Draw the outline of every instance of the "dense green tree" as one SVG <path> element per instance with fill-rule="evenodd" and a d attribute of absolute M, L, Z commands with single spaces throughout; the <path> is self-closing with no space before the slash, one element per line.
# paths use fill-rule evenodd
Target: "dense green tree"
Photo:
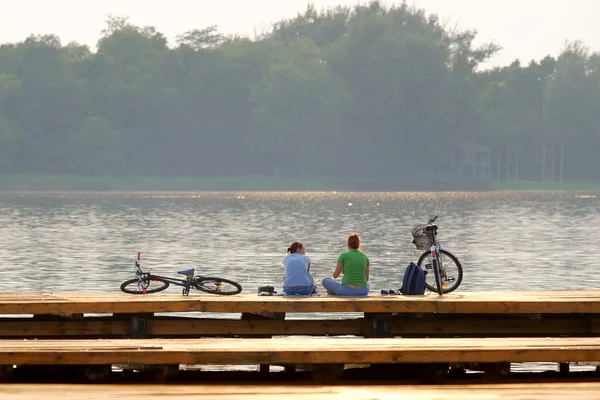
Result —
<path fill-rule="evenodd" d="M 553 147 L 560 147 L 566 154 L 568 161 L 566 166 L 569 179 L 577 178 L 596 179 L 600 178 L 600 162 L 595 155 L 600 145 L 600 53 L 591 51 L 580 42 L 574 42 L 568 44 L 556 61 L 556 66 L 546 88 L 545 106 L 545 143 Z M 556 168 L 552 168 L 551 176 L 556 176 Z"/>
<path fill-rule="evenodd" d="M 269 166 L 279 173 L 283 172 L 291 176 L 315 176 L 322 172 L 328 160 L 322 158 L 325 150 L 333 148 L 344 139 L 340 134 L 340 107 L 345 98 L 344 87 L 339 80 L 329 74 L 328 67 L 319 48 L 312 41 L 305 38 L 300 38 L 289 41 L 273 43 L 276 50 L 259 85 L 255 88 L 250 99 L 254 106 L 252 115 L 256 124 L 263 129 L 252 132 L 249 142 L 251 154 L 258 158 L 268 157 L 271 161 Z M 313 151 L 315 146 L 319 146 L 319 151 Z"/>
<path fill-rule="evenodd" d="M 121 139 L 120 134 L 112 129 L 109 122 L 103 117 L 99 116 L 94 116 L 86 119 L 80 129 L 72 133 L 69 144 L 70 156 L 70 166 L 73 171 L 80 173 L 93 175 L 100 173 L 118 173 L 123 167 L 124 158 L 122 154 Z"/>
<path fill-rule="evenodd" d="M 600 179 L 600 163 L 594 155 L 600 150 L 600 55 L 579 42 L 569 43 L 556 58 L 550 56 L 524 64 L 518 60 L 506 66 L 485 70 L 481 66 L 500 49 L 493 42 L 476 46 L 476 31 L 445 27 L 436 16 L 405 4 L 387 7 L 374 0 L 367 4 L 318 10 L 313 5 L 292 18 L 281 20 L 269 31 L 253 39 L 222 34 L 216 26 L 199 27 L 180 34 L 172 44 L 152 26 L 136 27 L 125 17 L 109 15 L 95 50 L 76 43 L 63 44 L 55 35 L 30 36 L 19 43 L 0 44 L 0 173 L 57 173 L 184 176 L 263 175 L 398 179 L 452 179 L 457 151 L 467 141 L 492 148 L 493 179 Z"/>

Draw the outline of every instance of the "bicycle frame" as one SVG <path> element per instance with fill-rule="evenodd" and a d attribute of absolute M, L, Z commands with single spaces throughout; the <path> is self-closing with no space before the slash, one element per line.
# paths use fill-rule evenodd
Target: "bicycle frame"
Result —
<path fill-rule="evenodd" d="M 154 279 L 151 278 L 157 278 L 161 280 L 184 288 L 183 293 L 184 295 L 188 294 L 190 290 L 194 285 L 198 277 L 196 276 L 188 276 L 184 279 L 180 279 L 157 275 L 150 274 L 150 271 L 145 272 L 141 269 L 140 262 L 140 252 L 138 252 L 135 262 L 135 269 L 136 267 L 135 275 L 138 280 L 138 285 L 145 293 L 145 287 L 143 287 L 143 282 L 148 282 Z"/>
<path fill-rule="evenodd" d="M 440 248 L 438 237 L 437 230 L 432 232 L 433 242 L 430 248 L 432 263 L 432 267 L 434 274 L 436 285 L 438 289 L 438 293 L 440 296 L 443 295 L 443 285 L 442 281 L 443 271 L 443 261 L 438 256 Z"/>
<path fill-rule="evenodd" d="M 438 293 L 441 297 L 443 294 L 443 278 L 446 276 L 445 271 L 443 266 L 443 262 L 440 256 L 441 245 L 440 244 L 437 229 L 439 228 L 434 223 L 438 216 L 435 216 L 429 220 L 426 229 L 426 233 L 431 239 L 431 243 L 430 250 L 432 267 L 434 274 L 435 281 L 438 291 Z"/>

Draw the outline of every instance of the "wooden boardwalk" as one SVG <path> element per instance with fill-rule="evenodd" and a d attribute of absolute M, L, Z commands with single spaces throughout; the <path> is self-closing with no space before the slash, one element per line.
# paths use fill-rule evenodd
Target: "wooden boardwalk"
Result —
<path fill-rule="evenodd" d="M 345 312 L 392 313 L 483 314 L 508 314 L 531 313 L 541 314 L 600 313 L 600 291 L 532 291 L 530 292 L 474 292 L 452 293 L 441 297 L 435 294 L 420 296 L 370 296 L 366 298 L 344 298 L 328 296 L 298 297 L 244 295 L 229 296 L 201 295 L 184 296 L 177 294 L 160 293 L 148 295 L 132 295 L 118 293 L 0 294 L 0 314 L 123 313 L 203 312 L 234 313 L 295 313 L 338 313 Z"/>
<path fill-rule="evenodd" d="M 600 332 L 600 291 L 534 291 L 530 292 L 490 292 L 454 293 L 441 297 L 436 295 L 416 296 L 371 296 L 366 298 L 296 297 L 241 295 L 234 296 L 159 294 L 138 296 L 119 293 L 0 294 L 0 338 L 86 337 L 105 338 L 128 337 L 135 331 L 137 336 L 154 337 L 173 337 L 285 335 L 354 335 L 361 336 L 380 335 L 411 337 L 435 336 L 597 336 Z M 225 318 L 204 317 L 205 312 L 227 314 L 232 315 Z M 282 317 L 277 320 L 251 316 L 265 313 Z M 352 317 L 337 317 L 341 313 L 355 313 Z M 292 313 L 304 313 L 303 318 L 294 318 Z M 292 314 L 292 319 L 283 319 L 285 314 Z M 245 318 L 239 319 L 239 313 L 246 313 Z M 178 313 L 177 318 L 167 313 Z"/>
<path fill-rule="evenodd" d="M 596 338 L 481 338 L 477 339 L 451 338 L 440 339 L 434 338 L 407 339 L 403 338 L 368 339 L 360 338 L 294 338 L 250 339 L 133 339 L 111 340 L 0 340 L 0 365 L 55 365 L 59 364 L 96 365 L 121 364 L 166 365 L 170 364 L 201 365 L 227 365 L 343 364 L 414 363 L 490 363 L 513 362 L 569 362 L 600 361 L 600 340 Z"/>
<path fill-rule="evenodd" d="M 252 294 L 231 296 L 166 294 L 132 295 L 121 293 L 90 293 L 0 294 L 0 366 L 77 364 L 100 365 L 120 364 L 161 365 L 186 364 L 199 365 L 285 365 L 411 363 L 484 363 L 547 362 L 568 363 L 600 362 L 600 291 L 532 291 L 528 292 L 475 292 L 453 293 L 442 297 L 434 294 L 422 296 L 370 296 L 366 298 L 257 296 Z M 289 337 L 292 335 L 328 336 L 319 338 Z M 219 313 L 222 317 L 205 317 L 201 313 Z M 340 338 L 339 335 L 354 335 L 358 338 Z M 346 313 L 359 314 L 350 317 Z"/>
<path fill-rule="evenodd" d="M 317 398 L 324 400 L 433 400 L 450 399 L 465 400 L 486 399 L 535 400 L 598 399 L 600 391 L 600 383 L 581 382 L 583 383 L 539 383 L 517 384 L 455 385 L 428 386 L 418 385 L 329 385 L 325 386 L 313 385 L 292 386 L 286 385 L 104 385 L 0 385 L 0 397 L 4 400 L 44 399 L 49 400 L 84 399 L 138 399 L 159 398 L 177 398 L 211 400 L 263 400 L 267 398 L 283 398 L 291 400 L 313 400 Z"/>

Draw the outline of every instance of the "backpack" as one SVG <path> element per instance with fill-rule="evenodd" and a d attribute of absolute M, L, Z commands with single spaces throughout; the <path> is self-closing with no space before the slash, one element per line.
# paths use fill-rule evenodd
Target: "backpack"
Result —
<path fill-rule="evenodd" d="M 412 262 L 406 267 L 404 275 L 402 286 L 400 292 L 404 295 L 423 295 L 425 292 L 425 284 L 427 271 L 425 271 L 420 267 Z"/>

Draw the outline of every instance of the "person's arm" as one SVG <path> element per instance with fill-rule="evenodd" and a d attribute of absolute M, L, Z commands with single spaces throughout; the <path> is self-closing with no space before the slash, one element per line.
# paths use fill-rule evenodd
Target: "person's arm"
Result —
<path fill-rule="evenodd" d="M 310 262 L 309 262 L 307 270 L 308 273 L 310 273 L 310 266 L 311 266 Z"/>
<path fill-rule="evenodd" d="M 366 280 L 369 281 L 370 279 L 370 264 L 367 264 L 366 271 Z"/>
<path fill-rule="evenodd" d="M 344 264 L 341 262 L 337 262 L 336 268 L 335 269 L 333 273 L 333 277 L 334 279 L 339 277 L 339 276 L 343 270 Z"/>

